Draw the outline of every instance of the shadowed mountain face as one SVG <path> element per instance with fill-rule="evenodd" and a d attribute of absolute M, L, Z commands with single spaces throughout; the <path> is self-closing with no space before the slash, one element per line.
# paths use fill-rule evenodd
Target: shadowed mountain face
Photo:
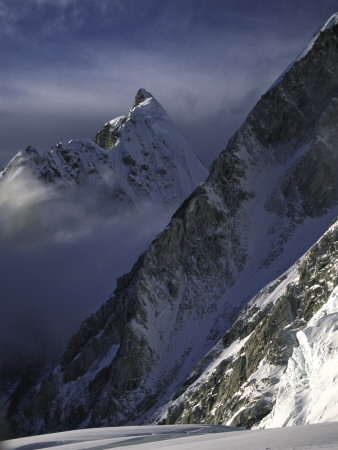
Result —
<path fill-rule="evenodd" d="M 173 216 L 169 225 L 151 244 L 129 273 L 118 280 L 114 295 L 94 314 L 83 323 L 78 333 L 73 336 L 60 363 L 34 393 L 24 396 L 9 420 L 14 433 L 37 433 L 89 426 L 132 424 L 145 422 L 170 398 L 198 362 L 228 330 L 240 310 L 263 286 L 283 273 L 322 235 L 338 211 L 338 151 L 338 128 L 335 120 L 338 94 L 338 25 L 320 33 L 310 51 L 292 66 L 282 79 L 261 98 L 245 122 L 213 164 L 208 178 L 183 203 Z M 110 135 L 106 133 L 102 140 L 115 144 L 116 129 Z M 240 424 L 249 425 L 253 423 L 251 418 Z M 191 421 L 198 420 L 197 416 L 191 415 Z"/>

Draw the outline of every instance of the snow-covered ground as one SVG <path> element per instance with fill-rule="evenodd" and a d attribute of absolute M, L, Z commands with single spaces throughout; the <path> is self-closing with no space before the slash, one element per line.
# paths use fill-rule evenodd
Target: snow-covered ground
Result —
<path fill-rule="evenodd" d="M 206 425 L 139 426 L 91 429 L 72 431 L 28 437 L 2 442 L 2 450 L 32 450 L 52 448 L 67 450 L 92 449 L 100 450 L 124 447 L 122 449 L 170 449 L 175 448 L 201 450 L 211 449 L 216 450 L 280 450 L 295 449 L 328 450 L 338 449 L 338 423 L 333 422 L 299 427 L 294 427 L 259 430 L 242 430 L 229 427 Z"/>

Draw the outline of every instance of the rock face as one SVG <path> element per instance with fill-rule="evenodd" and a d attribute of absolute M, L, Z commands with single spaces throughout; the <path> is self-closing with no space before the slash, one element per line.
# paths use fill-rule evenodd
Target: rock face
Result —
<path fill-rule="evenodd" d="M 306 288 L 298 302 L 299 286 L 291 283 L 291 274 L 281 278 L 267 288 L 278 292 L 286 288 L 282 301 L 262 303 L 257 311 L 254 305 L 245 312 L 214 351 L 201 360 L 229 329 L 240 309 L 265 285 L 281 275 L 322 235 L 338 212 L 337 153 L 337 127 L 334 120 L 338 85 L 338 27 L 334 26 L 320 34 L 309 52 L 292 66 L 279 83 L 264 95 L 212 166 L 208 179 L 188 197 L 174 215 L 168 227 L 156 238 L 127 275 L 119 279 L 115 293 L 99 310 L 83 323 L 78 333 L 74 335 L 59 365 L 30 395 L 23 397 L 9 421 L 14 433 L 38 433 L 78 427 L 129 424 L 162 419 L 167 416 L 157 409 L 167 403 L 172 395 L 180 396 L 200 372 L 193 368 L 198 362 L 202 371 L 227 346 L 231 351 L 216 368 L 217 376 L 205 387 L 207 394 L 200 405 L 200 390 L 191 400 L 193 407 L 180 400 L 171 407 L 166 420 L 171 423 L 179 421 L 200 422 L 212 415 L 214 421 L 249 426 L 258 422 L 271 410 L 271 398 L 278 375 L 274 369 L 284 367 L 296 342 L 295 335 L 281 331 L 298 319 L 299 306 L 303 312 L 299 319 L 310 317 L 315 309 Z M 96 142 L 119 145 L 117 131 L 127 123 L 122 120 L 100 134 Z M 264 357 L 268 361 L 264 367 L 263 386 L 255 384 L 254 374 L 259 371 Z M 324 284 L 317 308 L 324 302 L 329 290 Z M 218 400 L 228 402 L 229 410 L 213 408 Z M 134 113 L 146 101 L 141 91 Z M 129 153 L 127 168 L 138 160 Z M 250 402 L 242 389 L 244 385 L 250 392 Z M 309 276 L 305 267 L 302 282 Z"/>
<path fill-rule="evenodd" d="M 159 410 L 157 420 L 164 420 L 168 423 L 214 423 L 250 427 L 259 425 L 272 427 L 338 419 L 334 394 L 332 402 L 327 401 L 332 391 L 332 383 L 337 365 L 337 335 L 334 331 L 338 308 L 337 299 L 338 269 L 338 219 L 319 241 L 283 275 L 269 284 L 252 299 L 229 330 L 211 352 L 197 365 L 165 408 Z M 330 314 L 329 324 L 320 325 L 320 321 Z M 317 405 L 321 395 L 327 399 L 321 402 L 321 409 Z M 320 369 L 327 374 L 318 379 Z M 316 327 L 317 336 L 310 333 Z"/>

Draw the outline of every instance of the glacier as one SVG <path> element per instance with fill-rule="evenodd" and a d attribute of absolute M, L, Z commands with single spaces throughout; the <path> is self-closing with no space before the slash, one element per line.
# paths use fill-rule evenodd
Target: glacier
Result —
<path fill-rule="evenodd" d="M 332 292 L 327 302 L 311 319 L 305 328 L 297 333 L 298 346 L 294 348 L 293 353 L 288 362 L 287 368 L 280 381 L 275 404 L 271 412 L 261 423 L 260 427 L 273 428 L 283 426 L 305 425 L 311 423 L 331 422 L 338 421 L 338 361 L 337 357 L 338 351 L 338 285 Z M 338 271 L 338 264 L 335 269 Z"/>
<path fill-rule="evenodd" d="M 230 329 L 210 352 L 196 365 L 182 386 L 166 405 L 159 409 L 152 419 L 157 423 L 166 418 L 167 423 L 188 423 L 198 417 L 199 422 L 259 428 L 337 421 L 337 386 L 335 382 L 338 364 L 337 359 L 337 301 L 338 263 L 337 245 L 338 239 L 338 220 L 335 220 L 326 232 L 302 257 L 277 279 L 268 284 L 249 302 Z"/>

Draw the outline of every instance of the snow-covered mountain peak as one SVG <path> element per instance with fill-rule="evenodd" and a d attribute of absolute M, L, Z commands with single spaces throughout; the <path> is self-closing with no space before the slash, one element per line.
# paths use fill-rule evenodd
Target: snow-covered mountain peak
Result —
<path fill-rule="evenodd" d="M 73 149 L 71 150 L 78 149 L 88 148 L 100 150 L 97 145 L 95 145 L 93 141 L 91 139 L 87 138 L 83 138 L 79 139 L 72 139 L 65 144 L 61 142 L 56 145 L 61 146 L 65 149 Z"/>
<path fill-rule="evenodd" d="M 101 130 L 99 130 L 95 138 L 95 142 L 101 147 L 108 150 L 115 146 L 121 139 L 121 132 L 124 128 L 128 129 L 127 133 L 130 133 L 130 127 L 136 124 L 134 123 L 152 120 L 152 125 L 156 125 L 158 121 L 170 123 L 170 126 L 175 127 L 175 126 L 160 103 L 156 100 L 152 94 L 144 89 L 139 89 L 136 94 L 131 108 L 127 115 L 121 115 L 107 122 Z M 175 130 L 175 136 L 179 131 Z M 132 136 L 128 136 L 130 142 Z M 184 145 L 189 146 L 187 142 Z"/>
<path fill-rule="evenodd" d="M 154 100 L 156 101 L 150 92 L 142 88 L 138 90 L 135 96 L 132 108 L 133 109 L 141 104 L 145 102 L 148 103 L 152 100 Z"/>
<path fill-rule="evenodd" d="M 139 89 L 136 95 L 131 109 L 126 119 L 136 119 L 140 115 L 144 116 L 148 118 L 160 120 L 169 122 L 173 125 L 171 120 L 164 109 L 161 105 L 152 94 L 144 89 Z"/>
<path fill-rule="evenodd" d="M 200 162 L 159 103 L 146 89 L 140 89 L 136 94 L 132 107 L 127 115 L 121 115 L 107 122 L 97 135 L 95 142 L 87 138 L 70 140 L 67 144 L 60 142 L 49 150 L 40 151 L 30 146 L 17 154 L 0 174 L 0 179 L 8 182 L 13 179 L 25 177 L 43 184 L 47 187 L 60 188 L 88 187 L 92 190 L 100 185 L 100 190 L 108 191 L 111 198 L 120 205 L 122 197 L 127 206 L 142 201 L 141 210 L 144 206 L 144 200 L 155 202 L 160 205 L 170 206 L 171 213 L 185 197 L 189 195 L 207 176 L 207 170 Z"/>
<path fill-rule="evenodd" d="M 181 134 L 158 101 L 146 89 L 139 89 L 127 116 L 121 116 L 108 122 L 96 135 L 95 141 L 98 145 L 107 150 L 109 157 L 116 172 L 120 177 L 123 188 L 132 199 L 142 198 L 167 204 L 175 204 L 176 206 L 188 196 L 207 176 L 207 170 L 195 155 L 191 147 Z"/>

